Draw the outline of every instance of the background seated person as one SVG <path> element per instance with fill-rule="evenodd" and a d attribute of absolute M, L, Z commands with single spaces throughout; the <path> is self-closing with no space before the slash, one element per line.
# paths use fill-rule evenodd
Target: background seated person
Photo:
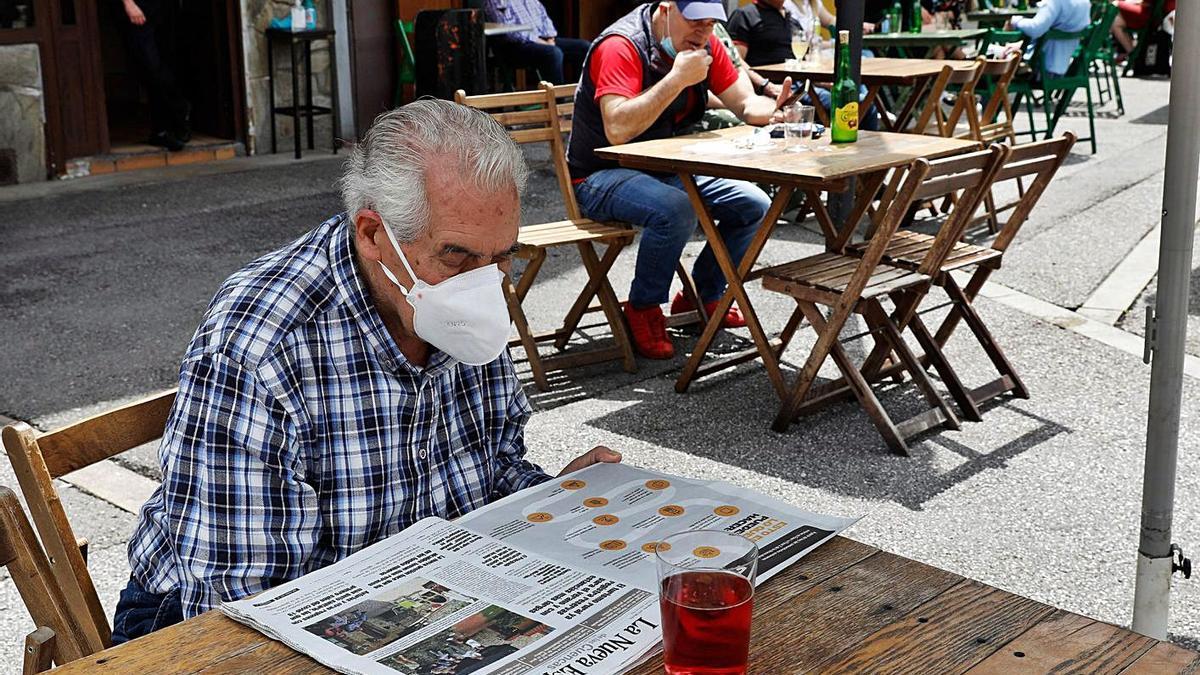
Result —
<path fill-rule="evenodd" d="M 567 83 L 564 65 L 576 76 L 589 46 L 588 41 L 576 38 L 558 37 L 556 28 L 539 0 L 486 0 L 484 8 L 486 18 L 490 22 L 512 25 L 523 24 L 533 26 L 532 30 L 502 34 L 489 39 L 489 45 L 499 60 L 514 67 L 536 69 L 542 79 L 558 84 Z"/>
<path fill-rule="evenodd" d="M 575 101 L 573 126 L 568 146 L 568 162 L 583 215 L 599 220 L 615 220 L 642 225 L 633 281 L 625 311 L 637 351 L 646 358 L 665 359 L 674 356 L 661 305 L 667 301 L 675 267 L 698 222 L 678 176 L 635 171 L 595 156 L 598 147 L 674 136 L 702 119 L 710 90 L 740 119 L 753 125 L 771 122 L 782 100 L 755 96 L 748 78 L 737 70 L 713 33 L 715 21 L 726 18 L 721 0 L 677 0 L 643 4 L 602 32 L 591 46 Z M 770 203 L 765 192 L 748 182 L 697 176 L 699 191 L 719 222 L 718 229 L 735 262 L 741 260 Z M 726 289 L 726 281 L 709 247 L 705 246 L 691 270 L 704 306 L 713 308 Z M 735 306 L 722 318 L 725 327 L 745 325 Z M 672 312 L 691 311 L 680 293 L 672 303 Z"/>
<path fill-rule="evenodd" d="M 793 29 L 801 30 L 804 41 L 811 42 L 813 24 L 809 21 L 803 23 L 800 18 L 785 9 L 785 0 L 759 0 L 755 3 L 742 6 L 733 12 L 728 23 L 729 32 L 739 52 L 751 67 L 781 63 L 793 57 L 792 41 Z M 872 105 L 865 113 L 861 121 L 861 128 L 868 130 L 879 130 L 878 110 Z M 814 87 L 817 96 L 826 111 L 831 110 L 831 90 L 820 87 Z M 831 16 L 819 6 L 818 0 L 801 0 L 802 4 L 809 4 L 809 17 Z M 860 101 L 866 94 L 866 87 L 859 85 Z M 806 93 L 800 101 L 811 105 L 811 97 Z M 772 86 L 764 90 L 769 94 L 776 91 Z"/>
<path fill-rule="evenodd" d="M 1034 40 L 1039 38 L 1052 29 L 1069 32 L 1078 32 L 1083 30 L 1090 24 L 1091 0 L 1040 0 L 1034 17 L 1015 17 L 1009 22 L 1012 29 L 1018 30 Z M 1070 40 L 1048 40 L 1041 50 L 1044 68 L 1051 74 L 1060 75 L 1064 74 L 1069 66 L 1075 50 L 1079 43 L 1078 39 Z"/>
<path fill-rule="evenodd" d="M 1155 2 L 1154 0 L 1120 0 L 1116 2 L 1119 12 L 1111 28 L 1111 33 L 1120 45 L 1123 51 L 1127 54 L 1133 51 L 1135 44 L 1133 37 L 1129 34 L 1129 30 L 1141 31 L 1152 18 Z M 1175 0 L 1167 0 L 1164 4 L 1164 16 L 1175 10 Z"/>

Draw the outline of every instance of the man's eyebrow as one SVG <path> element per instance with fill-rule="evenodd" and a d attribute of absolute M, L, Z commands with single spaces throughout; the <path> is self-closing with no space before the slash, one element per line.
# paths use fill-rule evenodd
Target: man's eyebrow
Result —
<path fill-rule="evenodd" d="M 483 254 L 474 251 L 458 244 L 449 243 L 442 246 L 440 254 L 466 254 L 475 257 L 483 257 Z"/>

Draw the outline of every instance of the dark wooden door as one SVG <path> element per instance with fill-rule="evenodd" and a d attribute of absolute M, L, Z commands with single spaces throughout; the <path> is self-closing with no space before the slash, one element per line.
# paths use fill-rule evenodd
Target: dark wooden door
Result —
<path fill-rule="evenodd" d="M 192 106 L 192 127 L 195 132 L 220 138 L 244 140 L 242 71 L 240 41 L 241 29 L 237 0 L 183 0 L 180 10 L 178 35 L 180 40 L 180 85 Z"/>
<path fill-rule="evenodd" d="M 109 148 L 106 108 L 105 108 L 96 4 L 90 0 L 47 0 L 44 15 L 48 23 L 42 57 L 47 119 L 48 162 L 52 173 L 62 173 L 67 159 L 108 152 Z"/>

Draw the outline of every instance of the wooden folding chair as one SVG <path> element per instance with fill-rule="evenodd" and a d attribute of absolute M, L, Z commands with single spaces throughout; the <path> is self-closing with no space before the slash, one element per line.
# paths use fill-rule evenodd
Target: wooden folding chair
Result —
<path fill-rule="evenodd" d="M 626 372 L 636 372 L 636 361 L 618 301 L 607 276 L 620 251 L 634 240 L 635 232 L 630 226 L 617 223 L 603 223 L 583 218 L 576 201 L 568 170 L 557 101 L 561 91 L 544 82 L 539 90 L 468 97 L 462 89 L 456 93 L 455 102 L 485 111 L 506 128 L 517 143 L 549 143 L 551 157 L 568 216 L 566 220 L 522 226 L 518 235 L 519 251 L 517 256 L 530 261 L 518 282 L 506 281 L 505 290 L 510 313 L 519 337 L 509 344 L 519 344 L 524 348 L 535 383 L 542 392 L 550 389 L 546 372 L 611 360 L 621 360 Z M 562 327 L 549 333 L 533 334 L 521 305 L 552 247 L 575 246 L 588 273 L 588 282 L 577 298 Z M 615 341 L 615 346 L 543 357 L 538 352 L 538 343 L 554 340 L 558 349 L 564 348 L 593 299 L 597 297 Z M 603 257 L 597 255 L 595 244 L 607 245 Z"/>
<path fill-rule="evenodd" d="M 52 481 L 65 475 L 161 437 L 177 392 L 173 389 L 46 433 L 40 433 L 22 422 L 6 426 L 0 435 L 48 557 L 52 581 L 63 595 L 65 607 L 80 629 L 84 645 L 91 653 L 110 646 L 110 628 L 106 612 L 101 605 L 86 564 L 87 540 L 76 537 Z"/>
<path fill-rule="evenodd" d="M 1005 150 L 998 145 L 989 150 L 934 161 L 918 160 L 888 189 L 872 223 L 871 236 L 858 257 L 833 251 L 767 269 L 762 272 L 763 288 L 792 296 L 798 305 L 787 325 L 792 329 L 802 314 L 818 333 L 818 338 L 776 418 L 773 429 L 784 432 L 798 415 L 805 414 L 853 393 L 892 450 L 907 455 L 906 438 L 940 425 L 958 429 L 958 416 L 935 389 L 924 368 L 900 334 L 911 310 L 929 290 L 933 275 L 949 253 L 1002 160 Z M 904 269 L 881 263 L 883 254 L 912 205 L 960 190 L 954 210 L 917 269 Z M 899 356 L 900 368 L 909 372 L 930 407 L 924 412 L 900 424 L 893 423 L 868 384 L 876 378 L 885 358 L 893 353 Z M 845 340 L 872 336 L 877 346 L 861 367 L 854 364 L 842 345 L 841 331 L 852 313 L 862 314 L 870 330 Z M 805 400 L 826 357 L 832 356 L 843 377 L 813 392 L 815 396 Z M 939 373 L 947 369 L 938 352 L 927 347 L 922 336 L 917 336 Z M 885 310 L 881 300 L 902 298 L 892 315 Z M 830 307 L 826 317 L 817 305 Z"/>
<path fill-rule="evenodd" d="M 51 563 L 40 545 L 14 492 L 7 487 L 0 486 L 0 565 L 6 567 L 36 627 L 25 639 L 23 672 L 27 674 L 49 670 L 52 662 L 59 665 L 88 655 L 99 650 L 88 639 L 68 609 L 68 604 L 51 571 Z"/>
<path fill-rule="evenodd" d="M 1020 54 L 1012 54 L 1003 59 L 980 59 L 982 64 L 971 92 L 965 99 L 966 129 L 959 128 L 956 137 L 982 143 L 1005 142 L 1016 145 L 1016 134 L 1013 124 L 1013 113 L 1009 95 L 1009 88 L 1021 63 Z M 983 213 L 977 220 L 987 220 L 989 229 L 993 234 L 999 230 L 998 215 L 1015 207 L 1019 200 L 997 207 L 993 193 L 989 192 L 985 197 Z M 979 91 L 990 90 L 986 106 L 977 107 L 981 98 Z M 1024 196 L 1024 183 L 1018 179 L 1017 188 L 1020 196 Z"/>
<path fill-rule="evenodd" d="M 911 326 L 927 351 L 923 362 L 936 364 L 945 362 L 941 351 L 960 321 L 965 321 L 999 374 L 998 378 L 968 391 L 948 364 L 938 371 L 967 420 L 981 420 L 979 405 L 1010 391 L 1018 398 L 1029 398 L 1027 388 L 974 308 L 973 301 L 994 270 L 999 269 L 1005 252 L 1075 143 L 1076 135 L 1068 132 L 1059 138 L 1006 148 L 1003 165 L 996 171 L 992 184 L 1010 180 L 1030 179 L 1031 183 L 988 247 L 957 241 L 938 266 L 931 268 L 926 265 L 929 251 L 940 245 L 941 232 L 936 236 L 908 231 L 896 232 L 882 255 L 885 263 L 898 268 L 931 274 L 935 284 L 943 288 L 950 299 L 950 312 L 934 334 L 930 334 L 914 307 L 910 308 Z M 965 288 L 959 286 L 952 273 L 972 266 L 975 268 Z"/>
<path fill-rule="evenodd" d="M 979 79 L 979 71 L 984 67 L 979 59 L 969 68 L 955 69 L 948 65 L 944 66 L 938 76 L 930 86 L 920 112 L 906 131 L 949 138 L 956 136 L 956 130 L 960 122 L 970 118 L 965 115 L 969 107 L 973 110 L 974 100 L 974 88 Z M 954 104 L 949 114 L 942 110 L 941 101 L 951 85 L 960 85 Z"/>

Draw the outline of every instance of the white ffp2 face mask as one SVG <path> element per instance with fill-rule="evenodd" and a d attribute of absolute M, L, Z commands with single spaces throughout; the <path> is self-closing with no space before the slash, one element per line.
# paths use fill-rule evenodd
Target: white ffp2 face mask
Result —
<path fill-rule="evenodd" d="M 505 273 L 494 263 L 449 278 L 432 286 L 416 276 L 389 227 L 384 224 L 384 229 L 407 272 L 414 281 L 411 288 L 406 288 L 380 260 L 384 273 L 401 291 L 414 311 L 413 328 L 419 337 L 462 363 L 477 366 L 489 363 L 499 356 L 507 344 L 510 322 L 501 284 Z"/>

